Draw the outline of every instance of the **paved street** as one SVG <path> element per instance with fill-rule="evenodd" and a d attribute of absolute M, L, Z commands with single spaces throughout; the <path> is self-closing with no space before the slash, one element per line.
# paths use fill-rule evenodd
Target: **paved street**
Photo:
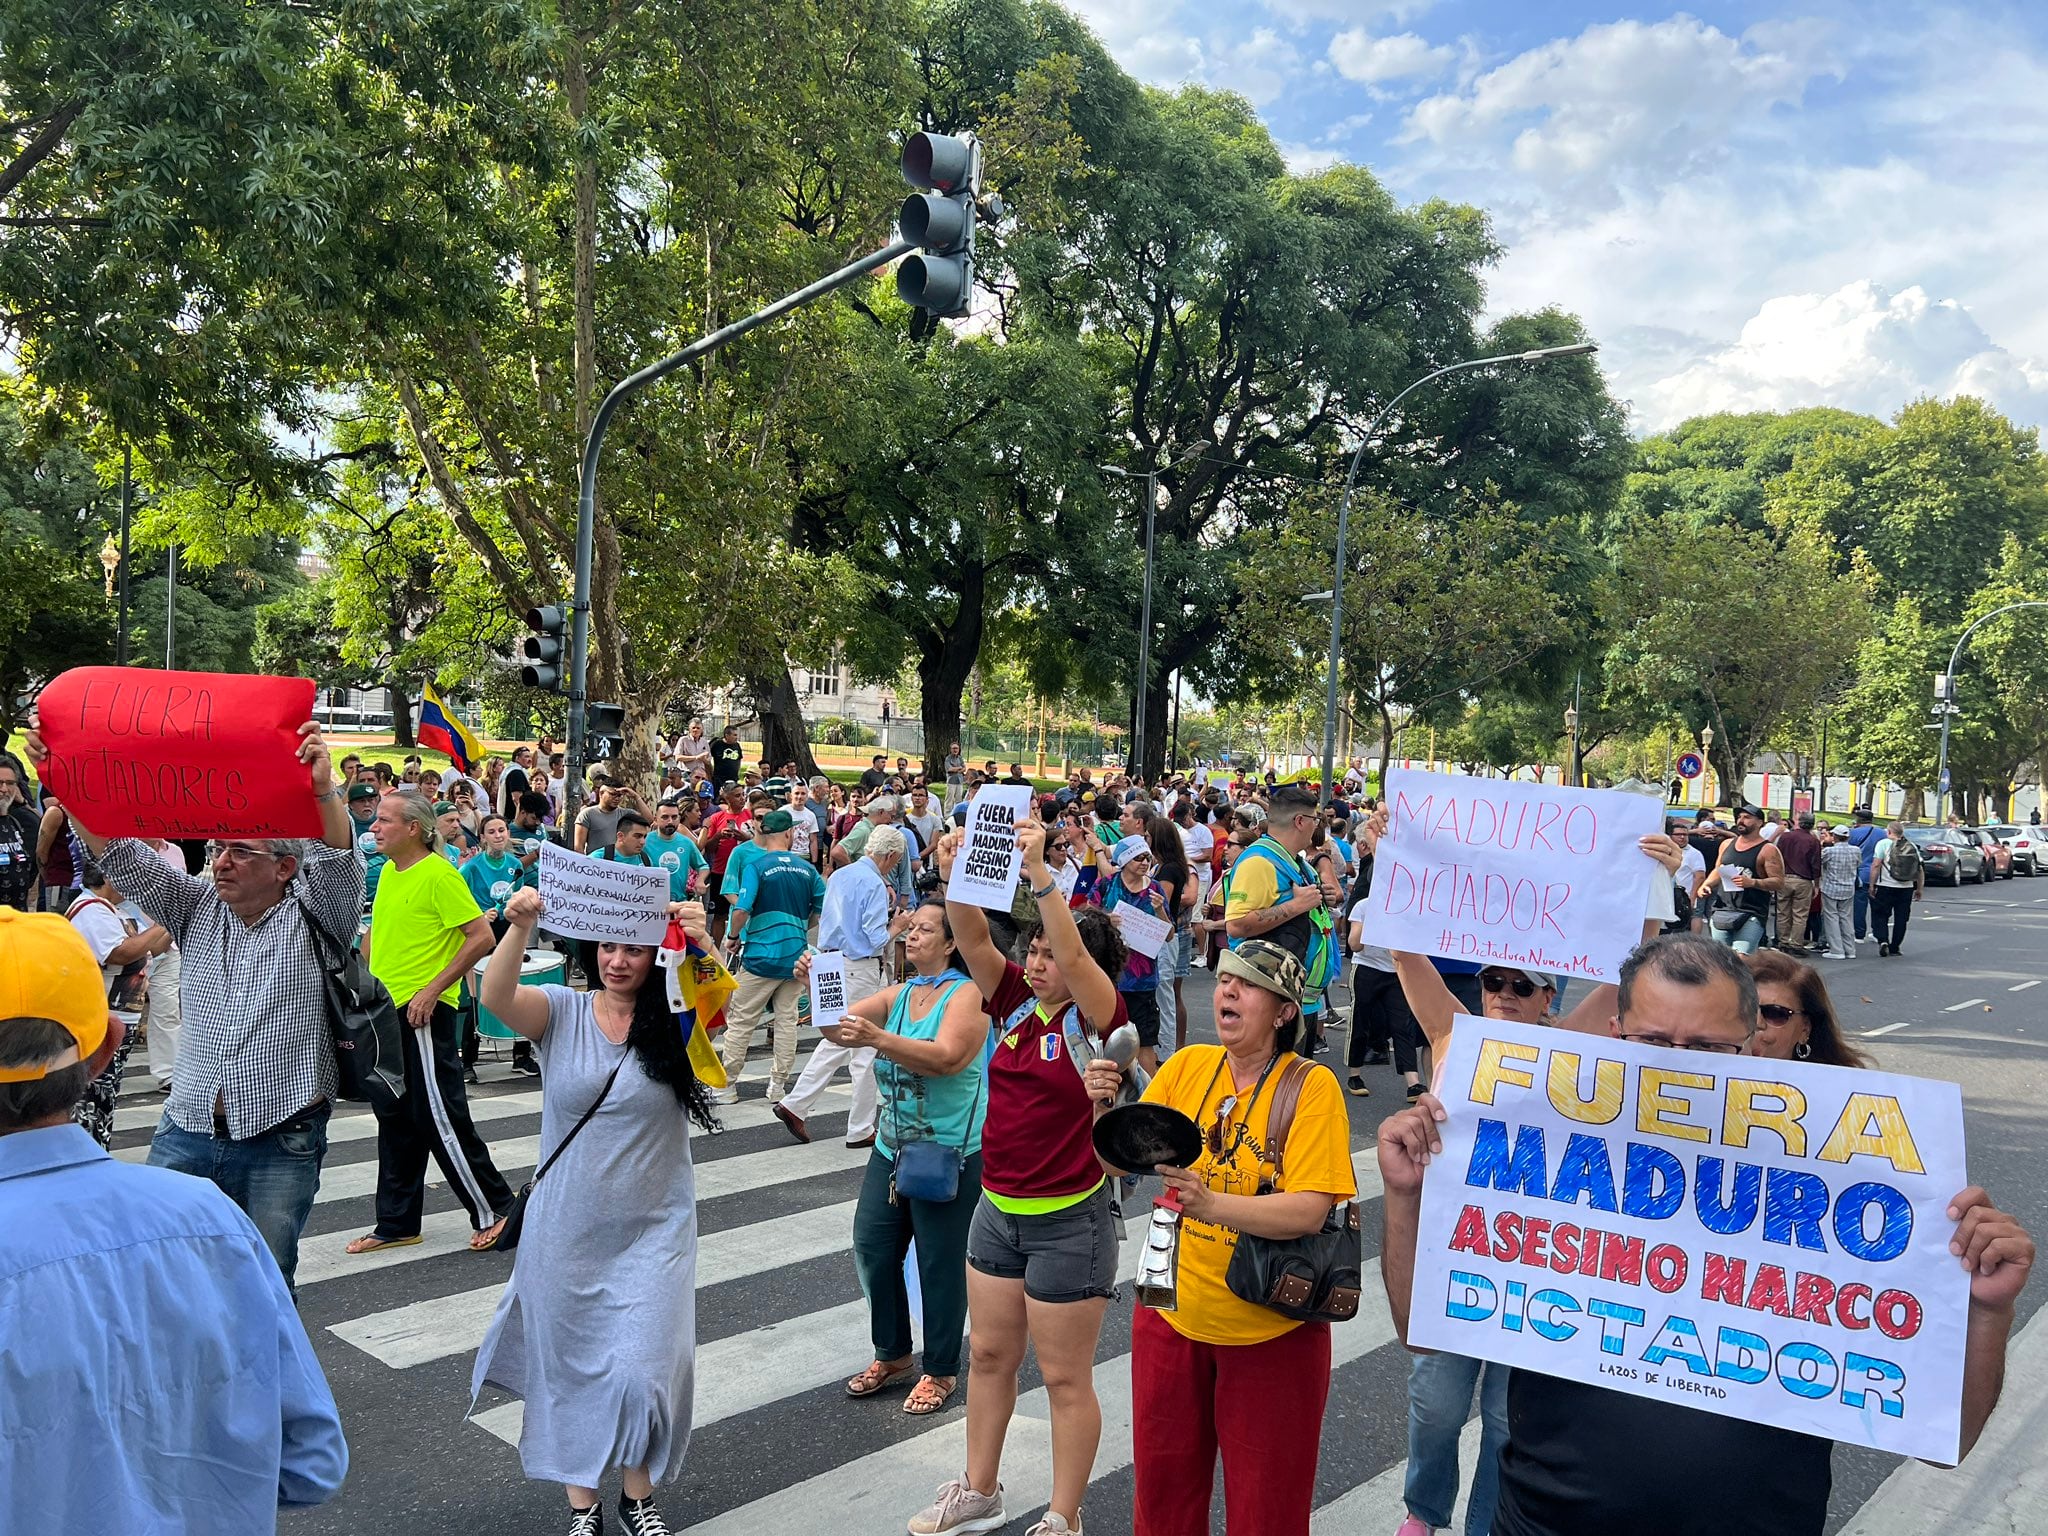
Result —
<path fill-rule="evenodd" d="M 844 1400 L 839 1383 L 868 1360 L 865 1316 L 849 1253 L 852 1211 L 866 1154 L 843 1148 L 844 1088 L 812 1122 L 818 1141 L 799 1148 L 767 1114 L 759 1059 L 721 1136 L 697 1138 L 701 1232 L 697 1412 L 687 1471 L 663 1502 L 678 1531 L 784 1536 L 890 1534 L 963 1464 L 964 1390 L 935 1421 L 898 1413 L 899 1392 L 862 1404 Z M 564 1517 L 560 1490 L 523 1481 L 515 1450 L 519 1408 L 488 1392 L 466 1421 L 473 1357 L 512 1258 L 466 1252 L 467 1223 L 443 1186 L 430 1186 L 425 1243 L 366 1260 L 345 1258 L 341 1245 L 370 1226 L 376 1151 L 374 1120 L 353 1104 L 338 1118 L 300 1269 L 302 1310 L 340 1403 L 354 1461 L 346 1489 L 329 1506 L 284 1519 L 288 1533 L 555 1532 Z M 2048 1233 L 2048 1188 L 2040 1153 L 2048 1134 L 2048 878 L 1931 892 L 1915 915 L 1903 958 L 1830 964 L 1823 968 L 1846 1027 L 1889 1070 L 1954 1079 L 1965 1089 L 1971 1173 L 2037 1234 Z M 2039 1448 L 2048 1425 L 2048 1335 L 2024 1322 L 2003 1406 L 1980 1457 L 1961 1473 L 1940 1473 L 1860 1450 L 1838 1450 L 1831 1528 L 1859 1536 L 2048 1530 Z M 1318 1493 L 1317 1533 L 1390 1533 L 1398 1522 L 1405 1435 L 1405 1363 L 1375 1283 L 1361 1318 L 1335 1331 L 1336 1367 Z M 1086 1520 L 1089 1536 L 1126 1536 L 1131 1522 L 1128 1301 L 1112 1306 L 1097 1359 L 1105 1432 Z M 534 1162 L 540 1096 L 534 1084 L 489 1061 L 472 1105 L 502 1169 L 517 1185 Z M 1049 1489 L 1049 1452 L 1043 1394 L 1029 1371 L 1004 1466 L 1016 1533 L 1034 1519 Z M 1378 1193 L 1371 1138 L 1379 1118 L 1401 1105 L 1397 1078 L 1379 1067 L 1372 1099 L 1350 1101 L 1361 1194 Z M 137 1091 L 123 1106 L 117 1148 L 139 1161 L 158 1111 L 156 1094 Z M 2029 1317 L 2048 1294 L 2040 1278 L 2021 1301 Z M 1205 1021 L 1206 972 L 1187 983 Z M 1368 1248 L 1376 1247 L 1376 1207 L 1369 1208 Z"/>

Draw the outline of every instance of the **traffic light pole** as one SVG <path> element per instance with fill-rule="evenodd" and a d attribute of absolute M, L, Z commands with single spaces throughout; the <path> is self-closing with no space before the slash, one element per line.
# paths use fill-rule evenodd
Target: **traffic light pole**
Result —
<path fill-rule="evenodd" d="M 811 302 L 919 248 L 916 242 L 900 239 L 628 376 L 610 389 L 595 413 L 581 462 L 572 606 L 565 818 L 572 825 L 582 799 L 586 744 L 588 635 L 596 479 L 604 439 L 611 417 L 625 400 L 651 384 L 757 328 Z"/>

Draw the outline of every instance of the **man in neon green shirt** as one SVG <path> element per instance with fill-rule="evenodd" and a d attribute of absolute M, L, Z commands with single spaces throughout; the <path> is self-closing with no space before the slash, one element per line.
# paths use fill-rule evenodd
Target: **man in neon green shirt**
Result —
<path fill-rule="evenodd" d="M 403 1060 L 406 1092 L 396 1106 L 375 1105 L 380 1130 L 376 1230 L 347 1244 L 350 1255 L 420 1242 L 426 1163 L 431 1154 L 472 1219 L 474 1250 L 495 1244 L 513 1196 L 468 1115 L 455 1011 L 462 979 L 494 946 L 490 925 L 459 871 L 439 854 L 434 805 L 416 790 L 401 788 L 383 796 L 371 829 L 386 863 L 361 948 L 365 961 L 404 1013 Z"/>

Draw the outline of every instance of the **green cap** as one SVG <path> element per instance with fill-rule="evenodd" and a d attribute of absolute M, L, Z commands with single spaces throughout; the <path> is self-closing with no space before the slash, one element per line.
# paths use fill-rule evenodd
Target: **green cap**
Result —
<path fill-rule="evenodd" d="M 1290 951 L 1276 943 L 1261 939 L 1246 939 L 1234 948 L 1226 949 L 1219 954 L 1217 970 L 1220 975 L 1231 975 L 1299 1005 L 1306 989 L 1307 973 L 1303 962 Z"/>
<path fill-rule="evenodd" d="M 379 791 L 375 785 L 367 782 L 359 782 L 352 785 L 347 792 L 346 798 L 350 803 L 379 798 Z"/>
<path fill-rule="evenodd" d="M 760 818 L 760 825 L 763 832 L 771 835 L 790 831 L 793 826 L 793 818 L 790 812 L 778 809 L 768 812 Z"/>

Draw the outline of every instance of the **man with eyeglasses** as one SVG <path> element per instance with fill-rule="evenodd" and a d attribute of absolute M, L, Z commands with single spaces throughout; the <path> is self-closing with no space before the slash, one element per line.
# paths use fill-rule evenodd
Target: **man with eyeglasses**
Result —
<path fill-rule="evenodd" d="M 299 1239 L 317 1190 L 337 1081 L 320 948 L 308 924 L 317 923 L 331 948 L 352 943 L 363 902 L 363 866 L 320 728 L 310 721 L 300 727 L 299 759 L 306 764 L 322 821 L 322 840 L 232 838 L 210 845 L 212 880 L 187 875 L 138 839 L 101 839 L 73 821 L 72 828 L 107 877 L 175 941 L 192 964 L 180 977 L 181 1030 L 174 1083 L 150 1147 L 149 1163 L 212 1180 L 252 1219 L 289 1286 L 295 1278 Z M 42 764 L 48 751 L 33 729 L 25 743 L 31 763 Z"/>
<path fill-rule="evenodd" d="M 34 909 L 37 880 L 35 851 L 40 819 L 27 805 L 22 795 L 23 774 L 11 758 L 0 758 L 0 904 L 26 911 Z"/>
<path fill-rule="evenodd" d="M 1519 1369 L 1508 1376 L 1505 1437 L 1496 1462 L 1481 1450 L 1499 1485 L 1489 1527 L 1494 1536 L 1595 1536 L 1599 1533 L 1653 1531 L 1669 1536 L 1718 1536 L 1723 1531 L 1818 1536 L 1825 1524 L 1832 1481 L 1832 1442 L 1692 1407 Z M 1644 942 L 1623 964 L 1611 1033 L 1639 1043 L 1718 1054 L 1754 1054 L 1759 1012 L 1755 980 L 1742 956 L 1701 936 L 1679 933 Z M 2031 1270 L 2035 1245 L 2021 1225 L 1975 1187 L 1960 1192 L 1949 1211 L 1959 1224 L 1952 1246 L 1969 1272 L 1971 1297 L 1963 1368 L 1961 1449 L 1968 1454 L 1998 1401 L 2017 1298 Z M 1385 1189 L 1382 1274 L 1397 1329 L 1405 1342 L 1410 1310 L 1424 1162 L 1442 1149 L 1437 1127 L 1446 1111 L 1431 1095 L 1381 1124 L 1377 1150 Z"/>

